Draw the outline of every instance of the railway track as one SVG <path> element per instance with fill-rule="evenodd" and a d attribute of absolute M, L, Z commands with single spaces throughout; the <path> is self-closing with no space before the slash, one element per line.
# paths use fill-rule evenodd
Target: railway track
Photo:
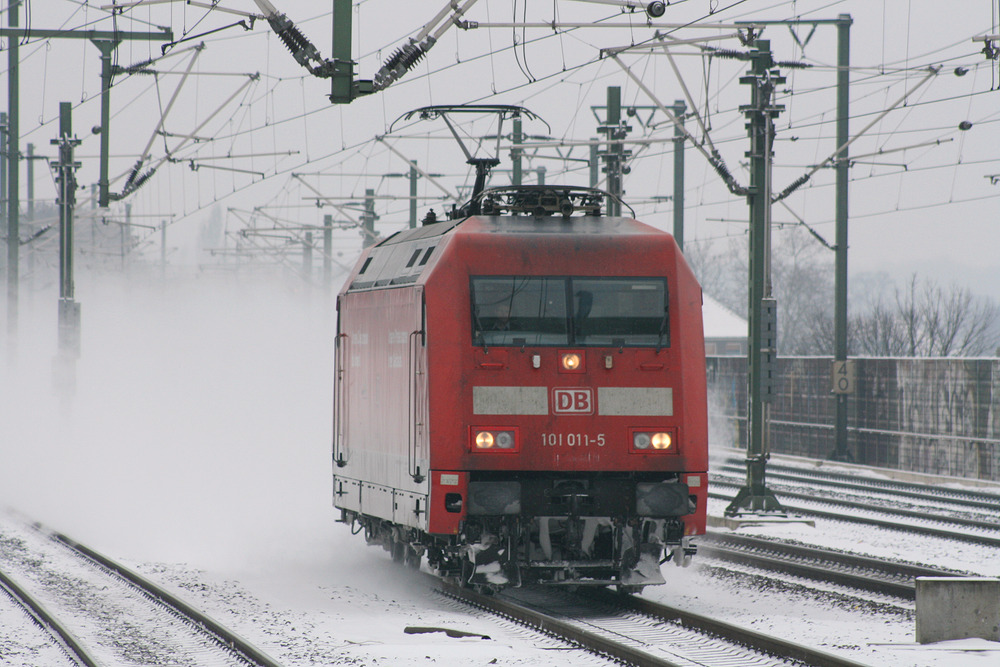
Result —
<path fill-rule="evenodd" d="M 68 658 L 67 663 L 87 666 L 164 664 L 202 666 L 279 667 L 279 663 L 255 646 L 173 594 L 126 567 L 60 533 L 49 531 L 36 524 L 33 528 L 0 526 L 0 538 L 4 546 L 0 580 L 12 599 L 24 608 L 34 621 L 49 633 Z"/>
<path fill-rule="evenodd" d="M 825 496 L 778 490 L 776 494 L 787 511 L 796 514 L 871 525 L 895 530 L 995 547 L 1000 547 L 1000 523 L 993 521 L 985 521 L 957 518 L 952 516 L 933 514 L 928 511 L 907 510 L 833 498 Z M 743 482 L 716 477 L 710 479 L 710 489 L 729 488 L 734 490 L 733 496 L 710 490 L 709 498 L 730 502 Z M 803 500 L 811 505 L 789 505 L 785 499 Z M 942 529 L 941 525 L 956 526 L 962 530 Z M 833 507 L 851 511 L 835 511 L 817 506 Z M 895 519 L 880 518 L 876 515 L 890 516 Z M 911 519 L 912 521 L 898 521 L 899 518 Z"/>
<path fill-rule="evenodd" d="M 508 589 L 497 595 L 484 595 L 448 582 L 434 580 L 443 594 L 504 617 L 625 664 L 646 667 L 693 667 L 697 665 L 760 667 L 783 665 L 811 665 L 817 667 L 860 667 L 861 663 L 838 655 L 771 636 L 701 615 L 670 607 L 635 596 L 620 595 L 605 589 L 581 590 L 577 592 L 551 587 Z"/>
<path fill-rule="evenodd" d="M 782 573 L 814 581 L 819 581 L 878 594 L 892 596 L 911 601 L 915 600 L 915 578 L 927 576 L 965 576 L 969 573 L 938 569 L 857 555 L 843 552 L 740 535 L 710 532 L 699 540 L 699 555 L 730 563 L 737 563 L 761 570 Z"/>
<path fill-rule="evenodd" d="M 0 588 L 10 599 L 14 603 L 23 609 L 27 616 L 45 632 L 49 634 L 54 642 L 58 651 L 62 653 L 67 665 L 82 665 L 86 667 L 99 667 L 100 663 L 91 654 L 61 622 L 43 605 L 14 579 L 0 568 Z"/>
<path fill-rule="evenodd" d="M 870 494 L 874 491 L 878 496 L 910 502 L 943 504 L 974 513 L 984 513 L 992 517 L 1000 514 L 1000 494 L 970 490 L 867 477 L 841 472 L 778 464 L 769 461 L 767 472 L 768 478 L 776 482 L 784 482 L 795 485 L 806 485 L 817 486 L 835 491 L 844 491 L 855 494 Z M 745 472 L 745 462 L 731 458 L 713 467 L 713 472 L 740 475 Z"/>

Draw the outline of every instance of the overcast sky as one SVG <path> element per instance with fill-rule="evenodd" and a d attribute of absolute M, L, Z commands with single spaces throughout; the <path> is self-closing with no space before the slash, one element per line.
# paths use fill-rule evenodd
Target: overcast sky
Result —
<path fill-rule="evenodd" d="M 329 84 L 300 68 L 263 20 L 249 30 L 233 25 L 241 16 L 181 3 L 144 3 L 113 16 L 98 3 L 50 0 L 42 11 L 31 2 L 19 17 L 22 27 L 148 32 L 168 25 L 180 41 L 148 68 L 156 73 L 117 76 L 111 94 L 111 190 L 122 191 L 126 176 L 145 151 L 144 169 L 159 165 L 147 184 L 127 198 L 134 222 L 153 225 L 168 219 L 173 242 L 190 245 L 215 208 L 229 230 L 274 225 L 255 208 L 287 225 L 320 224 L 325 213 L 347 223 L 358 218 L 356 209 L 315 208 L 318 195 L 338 203 L 357 200 L 370 187 L 380 196 L 408 195 L 407 181 L 390 175 L 407 170 L 400 153 L 441 177 L 420 181 L 420 213 L 444 206 L 435 198 L 472 182 L 465 159 L 442 122 L 393 122 L 408 110 L 431 104 L 492 103 L 525 105 L 546 121 L 525 123 L 526 132 L 571 141 L 597 137 L 593 106 L 605 105 L 607 86 L 620 86 L 625 104 L 650 107 L 654 102 L 602 49 L 646 42 L 655 35 L 642 13 L 622 13 L 612 4 L 564 0 L 549 3 L 478 0 L 466 15 L 476 22 L 604 23 L 622 27 L 449 29 L 412 71 L 385 91 L 343 106 L 328 103 Z M 727 36 L 704 44 L 720 49 L 747 51 L 730 29 L 699 27 L 717 22 L 851 16 L 851 131 L 856 134 L 911 90 L 917 90 L 852 145 L 850 254 L 851 271 L 924 272 L 940 279 L 955 279 L 1000 297 L 1000 287 L 982 282 L 998 265 L 1000 186 L 989 177 L 1000 173 L 999 63 L 987 60 L 977 36 L 997 33 L 997 3 L 986 0 L 963 0 L 946 11 L 930 0 L 811 2 L 683 0 L 669 5 L 657 28 L 677 39 Z M 97 47 L 81 39 L 31 40 L 21 45 L 21 142 L 34 144 L 36 154 L 54 156 L 59 101 L 73 102 L 81 185 L 97 182 L 99 139 L 90 129 L 100 121 L 100 62 Z M 812 65 L 810 69 L 781 68 L 788 81 L 780 88 L 774 180 L 779 190 L 834 152 L 836 28 L 766 27 L 776 59 Z M 750 87 L 738 83 L 747 63 L 704 54 L 696 45 L 673 48 L 680 79 L 663 53 L 623 55 L 621 60 L 665 104 L 684 97 L 682 82 L 696 103 L 707 133 L 691 118 L 687 124 L 700 144 L 714 143 L 741 185 L 749 182 L 744 155 L 749 146 L 739 105 L 749 103 Z M 353 48 L 360 78 L 371 78 L 384 60 L 447 4 L 443 1 L 368 0 L 355 4 Z M 719 243 L 746 234 L 747 203 L 728 192 L 702 155 L 688 145 L 686 157 L 686 240 Z M 652 200 L 672 194 L 672 145 L 655 143 L 636 152 L 624 188 L 640 219 L 668 230 L 672 228 L 672 202 Z M 825 168 L 774 212 L 774 221 L 794 223 L 799 216 L 832 243 L 834 234 L 833 172 Z M 327 58 L 331 54 L 331 0 L 275 1 Z M 526 168 L 546 167 L 546 181 L 588 185 L 585 164 L 555 160 L 556 148 L 543 148 Z M 114 55 L 124 68 L 161 55 L 160 41 L 124 41 Z M 407 224 L 407 201 L 378 199 L 379 231 L 385 235 Z M 673 133 L 662 114 L 639 111 L 629 136 L 667 138 Z M 467 119 L 460 128 L 471 141 L 497 132 L 491 118 Z M 52 200 L 56 191 L 48 169 L 36 164 L 36 197 Z M 336 242 L 348 265 L 361 248 L 357 231 L 347 231 Z M 508 182 L 509 151 L 504 148 L 493 184 Z M 257 12 L 253 0 L 223 0 L 222 8 Z M 158 233 L 148 230 L 145 252 L 157 256 Z M 576 147 L 568 155 L 585 159 L 588 149 Z M 107 215 L 124 217 L 121 201 Z M 478 154 L 490 155 L 495 147 L 488 141 Z"/>

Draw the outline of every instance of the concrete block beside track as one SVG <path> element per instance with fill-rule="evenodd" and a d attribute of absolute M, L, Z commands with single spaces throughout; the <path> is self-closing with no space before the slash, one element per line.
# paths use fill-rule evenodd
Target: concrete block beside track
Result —
<path fill-rule="evenodd" d="M 980 638 L 1000 642 L 1000 579 L 972 577 L 917 577 L 916 582 L 916 641 L 922 644 L 959 639 Z"/>

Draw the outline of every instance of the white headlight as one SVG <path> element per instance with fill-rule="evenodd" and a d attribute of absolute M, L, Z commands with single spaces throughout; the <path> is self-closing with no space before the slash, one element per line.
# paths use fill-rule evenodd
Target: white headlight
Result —
<path fill-rule="evenodd" d="M 654 449 L 661 450 L 669 449 L 672 444 L 672 439 L 669 433 L 654 433 L 651 438 L 651 443 Z"/>
<path fill-rule="evenodd" d="M 649 449 L 651 442 L 650 434 L 646 433 L 634 433 L 634 447 L 637 449 Z"/>
<path fill-rule="evenodd" d="M 476 431 L 473 441 L 474 448 L 478 450 L 512 450 L 516 448 L 516 440 L 514 431 Z"/>

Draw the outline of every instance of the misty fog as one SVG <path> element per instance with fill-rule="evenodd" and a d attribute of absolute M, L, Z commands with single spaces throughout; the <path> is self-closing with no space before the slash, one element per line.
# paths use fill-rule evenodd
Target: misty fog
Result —
<path fill-rule="evenodd" d="M 56 352 L 56 294 L 42 291 L 23 300 L 16 358 L 3 358 L 0 409 L 5 441 L 0 448 L 0 503 L 113 553 L 143 559 L 252 564 L 277 554 L 308 549 L 333 535 L 335 515 L 330 498 L 330 449 L 334 318 L 333 295 L 307 290 L 300 280 L 203 274 L 164 284 L 157 280 L 105 278 L 77 286 L 77 299 L 82 305 L 82 354 L 76 366 L 77 388 L 71 399 L 61 399 L 53 387 L 53 362 Z"/>

